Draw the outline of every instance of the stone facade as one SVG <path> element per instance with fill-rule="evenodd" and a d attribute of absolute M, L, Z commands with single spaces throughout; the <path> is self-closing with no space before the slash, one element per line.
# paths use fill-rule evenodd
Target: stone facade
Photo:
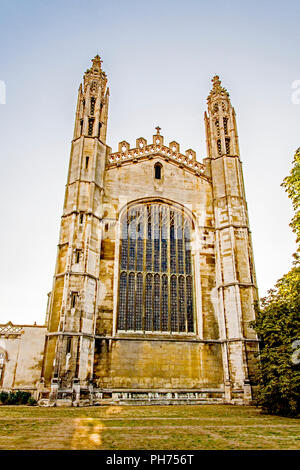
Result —
<path fill-rule="evenodd" d="M 248 403 L 252 396 L 251 382 L 259 343 L 248 323 L 254 319 L 254 303 L 257 298 L 255 273 L 235 115 L 228 93 L 216 75 L 208 100 L 208 108 L 205 118 L 207 142 L 207 156 L 200 164 L 191 148 L 183 153 L 175 140 L 167 145 L 158 126 L 150 144 L 140 136 L 132 149 L 127 141 L 120 142 L 117 152 L 113 153 L 106 142 L 109 96 L 106 75 L 102 69 L 100 56 L 96 56 L 84 76 L 84 82 L 79 88 L 74 130 L 53 285 L 48 304 L 45 351 L 38 393 L 41 405 L 82 405 L 108 403 Z"/>
<path fill-rule="evenodd" d="M 30 325 L 13 325 L 10 321 L 9 323 L 0 325 L 0 390 L 11 391 L 18 390 L 29 391 L 36 396 L 37 384 L 40 380 L 44 349 L 46 330 L 46 326 Z"/>

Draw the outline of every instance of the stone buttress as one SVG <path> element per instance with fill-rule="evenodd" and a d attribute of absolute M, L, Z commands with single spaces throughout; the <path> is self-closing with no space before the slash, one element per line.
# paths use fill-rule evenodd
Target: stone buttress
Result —
<path fill-rule="evenodd" d="M 92 66 L 84 75 L 84 84 L 79 87 L 73 140 L 71 146 L 70 160 L 60 232 L 55 272 L 47 316 L 48 330 L 46 340 L 42 376 L 47 388 L 51 384 L 51 396 L 54 400 L 57 389 L 75 387 L 79 384 L 86 386 L 92 378 L 94 350 L 95 314 L 97 307 L 97 294 L 99 287 L 99 272 L 102 229 L 101 225 L 102 213 L 103 179 L 107 151 L 106 140 L 109 94 L 106 75 L 102 70 L 100 57 L 96 56 L 93 60 Z"/>
<path fill-rule="evenodd" d="M 226 89 L 222 87 L 218 76 L 214 76 L 213 81 L 213 87 L 208 97 L 208 114 L 205 112 L 205 118 L 208 156 L 206 160 L 210 169 L 212 181 L 215 224 L 216 284 L 218 295 L 219 322 L 222 342 L 222 350 L 225 385 L 225 395 L 226 401 L 231 401 L 237 391 L 244 390 L 244 398 L 247 403 L 252 397 L 250 381 L 254 371 L 257 348 L 257 339 L 254 331 L 249 324 L 255 317 L 254 304 L 258 298 L 252 247 L 244 185 L 242 167 L 239 155 L 239 148 L 235 112 Z"/>

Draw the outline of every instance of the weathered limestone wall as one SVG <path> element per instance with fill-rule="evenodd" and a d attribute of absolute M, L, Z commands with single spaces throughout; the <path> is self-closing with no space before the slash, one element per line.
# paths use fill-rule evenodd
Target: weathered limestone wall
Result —
<path fill-rule="evenodd" d="M 36 388 L 36 383 L 40 380 L 42 363 L 43 358 L 46 327 L 42 326 L 34 326 L 14 325 L 8 324 L 11 326 L 5 325 L 0 325 L 0 353 L 5 358 L 3 367 L 2 376 L 0 382 L 0 387 L 7 390 L 14 389 L 26 389 L 31 390 Z"/>
<path fill-rule="evenodd" d="M 166 389 L 205 388 L 223 388 L 223 377 L 221 349 L 219 344 L 194 343 L 190 341 L 175 340 L 171 341 L 160 341 L 157 337 L 156 340 L 135 340 L 131 339 L 107 340 L 96 340 L 95 368 L 94 370 L 97 386 L 103 388 L 155 389 L 160 388 Z"/>
<path fill-rule="evenodd" d="M 191 213 L 195 224 L 193 236 L 193 261 L 196 332 L 191 337 L 207 340 L 215 340 L 219 338 L 219 325 L 217 315 L 217 293 L 215 287 L 215 239 L 211 185 L 205 177 L 198 176 L 159 156 L 155 156 L 150 160 L 141 161 L 137 164 L 131 163 L 106 169 L 104 180 L 103 215 L 104 230 L 101 249 L 100 280 L 96 334 L 100 336 L 113 336 L 114 340 L 96 339 L 95 352 L 94 378 L 99 387 L 112 388 L 176 388 L 223 387 L 223 370 L 220 344 L 193 343 L 190 338 L 181 337 L 180 341 L 159 341 L 159 334 L 154 341 L 151 336 L 143 334 L 145 339 L 135 341 L 130 334 L 118 334 L 115 327 L 118 310 L 117 306 L 119 274 L 119 253 L 118 246 L 120 214 L 125 207 L 140 199 L 145 200 L 153 199 L 181 205 Z M 154 166 L 158 161 L 162 164 L 162 180 L 154 179 Z M 117 340 L 121 335 L 123 339 Z"/>

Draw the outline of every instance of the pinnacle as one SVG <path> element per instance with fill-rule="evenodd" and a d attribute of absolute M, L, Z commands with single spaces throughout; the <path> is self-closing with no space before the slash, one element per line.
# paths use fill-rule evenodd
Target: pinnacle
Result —
<path fill-rule="evenodd" d="M 220 80 L 218 75 L 216 75 L 211 79 L 213 80 L 211 80 L 213 84 L 213 88 L 215 88 L 221 85 L 221 80 Z"/>
<path fill-rule="evenodd" d="M 220 81 L 219 75 L 214 75 L 214 76 L 211 81 L 212 81 L 213 86 L 211 90 L 208 98 L 209 98 L 213 95 L 224 95 L 229 96 L 229 94 L 226 89 L 221 84 L 221 79 Z"/>
<path fill-rule="evenodd" d="M 101 63 L 104 61 L 102 61 L 100 56 L 98 55 L 100 54 L 96 54 L 94 58 L 92 59 L 91 60 L 93 64 L 92 68 L 93 67 L 100 67 L 101 69 Z"/>

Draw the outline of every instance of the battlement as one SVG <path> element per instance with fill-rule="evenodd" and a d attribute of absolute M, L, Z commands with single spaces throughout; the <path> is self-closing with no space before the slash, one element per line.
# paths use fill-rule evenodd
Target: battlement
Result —
<path fill-rule="evenodd" d="M 151 159 L 156 156 L 160 156 L 167 161 L 169 160 L 177 163 L 180 167 L 185 168 L 199 175 L 204 173 L 205 166 L 197 161 L 196 160 L 196 152 L 191 149 L 186 150 L 184 155 L 180 151 L 180 145 L 175 141 L 170 142 L 168 146 L 164 145 L 164 137 L 158 133 L 153 136 L 153 144 L 147 144 L 147 140 L 142 137 L 136 139 L 136 148 L 130 148 L 130 144 L 126 141 L 121 141 L 118 145 L 118 152 L 110 153 L 107 158 L 107 165 L 110 167 L 123 165 L 121 164 L 131 162 L 135 163 L 140 160 Z"/>

